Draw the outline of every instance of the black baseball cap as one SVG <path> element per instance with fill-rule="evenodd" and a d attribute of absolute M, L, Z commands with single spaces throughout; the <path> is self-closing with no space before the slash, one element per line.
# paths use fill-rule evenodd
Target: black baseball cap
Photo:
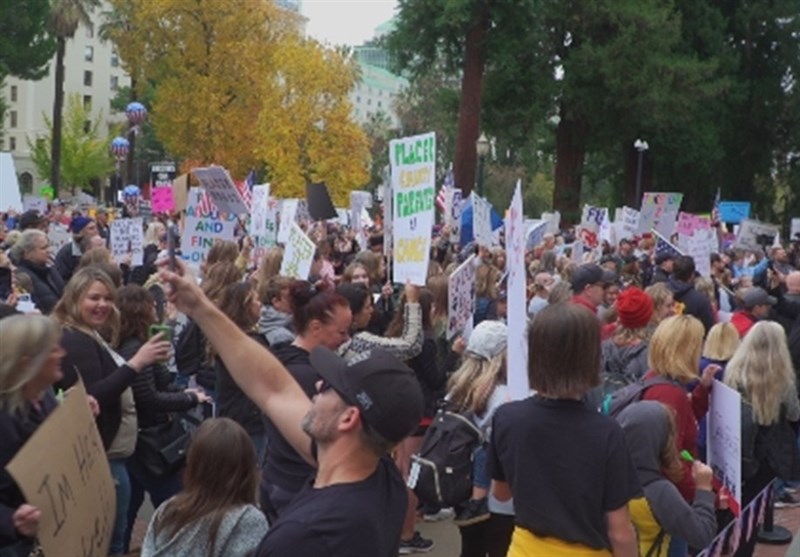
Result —
<path fill-rule="evenodd" d="M 375 349 L 363 352 L 348 362 L 327 348 L 317 347 L 311 352 L 310 359 L 312 365 L 323 379 L 333 388 L 346 403 L 358 407 L 364 423 L 388 441 L 398 443 L 418 427 L 423 414 L 423 393 L 414 372 L 397 358 L 383 350 Z"/>
<path fill-rule="evenodd" d="M 37 227 L 47 222 L 47 218 L 39 214 L 37 210 L 32 209 L 24 212 L 21 216 L 19 222 L 20 230 L 25 230 Z"/>
<path fill-rule="evenodd" d="M 571 281 L 572 289 L 575 294 L 579 294 L 584 290 L 587 285 L 600 283 L 604 284 L 613 282 L 616 278 L 616 274 L 612 271 L 607 270 L 596 264 L 589 263 L 578 266 L 573 273 Z"/>

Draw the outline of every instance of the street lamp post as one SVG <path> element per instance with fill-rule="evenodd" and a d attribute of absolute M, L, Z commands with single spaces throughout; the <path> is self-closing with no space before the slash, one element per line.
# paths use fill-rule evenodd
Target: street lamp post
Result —
<path fill-rule="evenodd" d="M 479 165 L 478 170 L 478 174 L 477 187 L 478 195 L 483 196 L 484 170 L 484 166 L 485 160 L 490 151 L 491 145 L 484 132 L 480 136 L 476 142 L 476 152 L 478 156 L 478 161 Z"/>
<path fill-rule="evenodd" d="M 642 186 L 641 182 L 644 152 L 648 150 L 649 146 L 647 142 L 638 138 L 634 143 L 634 147 L 638 152 L 638 156 L 636 180 L 636 197 L 635 201 L 639 209 L 641 209 L 642 191 Z"/>

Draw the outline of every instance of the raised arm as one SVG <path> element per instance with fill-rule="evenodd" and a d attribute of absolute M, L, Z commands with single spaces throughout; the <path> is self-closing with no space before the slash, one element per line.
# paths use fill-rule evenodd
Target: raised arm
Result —
<path fill-rule="evenodd" d="M 235 382 L 273 423 L 284 437 L 303 458 L 313 464 L 314 460 L 311 454 L 311 440 L 301 429 L 302 419 L 311 407 L 311 402 L 297 383 L 283 366 L 267 349 L 251 338 L 223 314 L 202 292 L 193 279 L 163 269 L 160 276 L 163 282 L 169 284 L 167 297 L 178 309 L 191 317 L 200 328 L 226 366 Z M 179 273 L 185 268 L 178 262 Z"/>

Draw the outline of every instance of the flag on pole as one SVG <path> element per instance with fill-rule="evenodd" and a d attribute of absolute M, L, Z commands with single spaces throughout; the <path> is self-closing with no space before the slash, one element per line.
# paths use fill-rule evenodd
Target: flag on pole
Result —
<path fill-rule="evenodd" d="M 666 239 L 657 231 L 653 230 L 656 239 L 655 252 L 656 259 L 663 254 L 667 254 L 673 257 L 676 257 L 684 255 L 680 250 Z"/>
<path fill-rule="evenodd" d="M 203 189 L 199 202 L 198 206 L 198 210 L 199 214 L 205 217 L 218 210 L 210 195 Z"/>
<path fill-rule="evenodd" d="M 252 206 L 252 189 L 255 184 L 255 173 L 254 169 L 251 169 L 243 182 L 234 182 L 239 193 L 248 209 L 251 210 Z"/>
<path fill-rule="evenodd" d="M 719 208 L 721 200 L 721 191 L 718 186 L 716 193 L 713 203 L 713 209 L 712 207 L 711 218 L 713 224 L 719 222 Z"/>
<path fill-rule="evenodd" d="M 446 209 L 446 204 L 447 190 L 454 188 L 454 178 L 452 164 L 451 164 L 445 175 L 443 183 L 437 195 L 435 202 L 436 206 L 440 212 L 444 213 Z"/>

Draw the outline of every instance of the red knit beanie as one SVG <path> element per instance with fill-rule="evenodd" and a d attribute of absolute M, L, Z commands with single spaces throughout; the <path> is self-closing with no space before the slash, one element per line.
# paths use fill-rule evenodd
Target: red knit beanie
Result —
<path fill-rule="evenodd" d="M 637 287 L 629 287 L 618 296 L 615 303 L 619 321 L 623 327 L 630 329 L 638 329 L 647 326 L 651 319 L 654 310 L 651 298 L 643 291 Z"/>

